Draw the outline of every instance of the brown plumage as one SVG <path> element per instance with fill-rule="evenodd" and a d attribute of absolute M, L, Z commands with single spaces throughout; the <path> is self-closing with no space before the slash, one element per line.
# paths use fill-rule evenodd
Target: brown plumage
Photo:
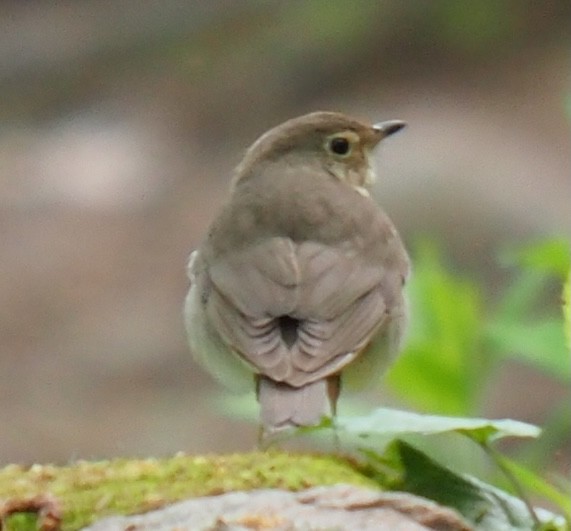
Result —
<path fill-rule="evenodd" d="M 186 302 L 185 317 L 190 346 L 199 362 L 230 386 L 238 386 L 256 376 L 262 423 L 266 434 L 286 427 L 317 424 L 330 403 L 334 414 L 339 388 L 339 376 L 362 383 L 377 376 L 396 353 L 407 320 L 402 289 L 409 272 L 408 256 L 392 223 L 370 197 L 367 190 L 374 178 L 369 154 L 380 140 L 405 126 L 396 120 L 372 127 L 338 113 L 317 112 L 291 120 L 262 135 L 247 152 L 233 178 L 230 196 L 199 249 L 192 254 L 189 269 L 191 288 Z"/>

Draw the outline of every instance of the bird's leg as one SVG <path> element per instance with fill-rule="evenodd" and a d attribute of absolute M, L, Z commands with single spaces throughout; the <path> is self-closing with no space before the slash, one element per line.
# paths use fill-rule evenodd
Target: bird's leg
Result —
<path fill-rule="evenodd" d="M 266 431 L 261 421 L 258 426 L 257 443 L 256 447 L 258 451 L 265 451 L 268 447 L 270 442 L 267 436 Z M 255 390 L 256 398 L 259 402 L 260 377 L 258 374 L 254 374 Z"/>
<path fill-rule="evenodd" d="M 340 442 L 336 424 L 337 410 L 337 401 L 339 397 L 341 389 L 341 378 L 340 373 L 327 378 L 327 392 L 331 410 L 331 414 L 334 436 L 334 444 L 336 452 L 340 450 Z"/>
<path fill-rule="evenodd" d="M 258 427 L 257 444 L 257 450 L 260 451 L 266 451 L 271 443 L 270 440 L 266 435 L 266 433 L 263 425 L 261 423 Z"/>

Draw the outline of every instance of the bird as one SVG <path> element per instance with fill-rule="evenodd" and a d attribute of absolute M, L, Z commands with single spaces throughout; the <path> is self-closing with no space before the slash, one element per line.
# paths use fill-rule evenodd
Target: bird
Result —
<path fill-rule="evenodd" d="M 392 221 L 374 200 L 370 192 L 376 178 L 372 151 L 382 141 L 407 125 L 402 120 L 391 120 L 371 125 L 338 112 L 318 111 L 285 121 L 260 136 L 246 151 L 231 179 L 228 197 L 198 248 L 190 254 L 187 270 L 191 285 L 184 306 L 184 320 L 190 349 L 199 364 L 229 388 L 241 389 L 255 388 L 260 410 L 261 439 L 290 428 L 319 425 L 324 418 L 335 418 L 342 383 L 356 389 L 372 384 L 398 354 L 407 325 L 408 315 L 404 290 L 411 266 L 405 246 Z"/>

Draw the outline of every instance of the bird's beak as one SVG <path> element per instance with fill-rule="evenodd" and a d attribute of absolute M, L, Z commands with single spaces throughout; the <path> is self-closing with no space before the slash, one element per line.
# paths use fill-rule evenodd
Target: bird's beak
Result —
<path fill-rule="evenodd" d="M 376 141 L 378 142 L 387 137 L 397 132 L 406 126 L 406 122 L 399 120 L 390 120 L 382 122 L 373 125 L 373 130 L 375 131 Z"/>

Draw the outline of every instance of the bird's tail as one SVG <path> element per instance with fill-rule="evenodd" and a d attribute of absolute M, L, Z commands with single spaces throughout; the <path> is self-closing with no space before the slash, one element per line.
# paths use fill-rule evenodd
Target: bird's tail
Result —
<path fill-rule="evenodd" d="M 260 417 L 265 434 L 271 434 L 290 427 L 309 426 L 318 424 L 324 415 L 330 414 L 329 401 L 334 406 L 337 396 L 332 396 L 330 390 L 331 384 L 325 378 L 299 387 L 294 387 L 282 382 L 276 382 L 264 376 L 259 376 L 257 393 L 261 411 Z"/>

